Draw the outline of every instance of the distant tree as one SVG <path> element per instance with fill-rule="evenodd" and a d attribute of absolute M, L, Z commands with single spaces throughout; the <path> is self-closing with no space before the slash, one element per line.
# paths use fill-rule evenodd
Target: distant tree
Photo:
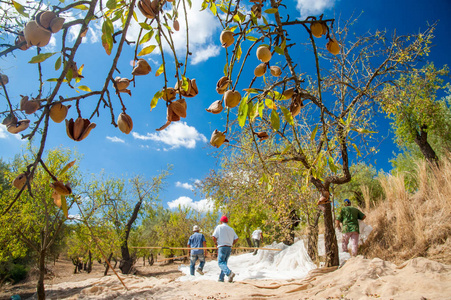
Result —
<path fill-rule="evenodd" d="M 441 90 L 450 89 L 449 82 L 445 82 L 443 78 L 448 75 L 449 71 L 447 66 L 437 70 L 433 63 L 429 63 L 420 69 L 411 69 L 408 74 L 401 74 L 397 80 L 392 84 L 387 84 L 383 92 L 383 96 L 381 104 L 383 111 L 387 113 L 392 120 L 392 124 L 395 134 L 395 139 L 399 146 L 405 149 L 411 148 L 413 143 L 418 147 L 425 159 L 431 162 L 437 163 L 439 159 L 437 155 L 437 151 L 443 149 L 446 151 L 451 149 L 451 111 L 449 97 L 445 98 L 437 99 L 438 95 Z M 433 141 L 435 137 L 436 142 L 435 147 Z"/>
<path fill-rule="evenodd" d="M 362 187 L 366 187 L 369 189 L 370 197 L 373 201 L 377 201 L 379 199 L 383 196 L 383 191 L 379 181 L 378 180 L 379 175 L 377 171 L 372 165 L 368 165 L 364 163 L 360 163 L 351 166 L 350 169 L 352 176 L 351 181 L 345 184 L 337 186 L 334 192 L 334 198 L 340 197 L 340 200 L 347 198 L 354 201 L 354 202 L 361 206 L 365 205 Z"/>
<path fill-rule="evenodd" d="M 11 169 L 4 173 L 4 178 L 13 183 L 16 188 L 4 191 L 0 198 L 0 210 L 2 214 L 0 220 L 0 236 L 1 242 L 0 261 L 9 257 L 21 257 L 29 250 L 37 264 L 39 275 L 37 283 L 37 291 L 38 299 L 45 299 L 44 276 L 46 272 L 46 260 L 55 244 L 61 240 L 62 229 L 67 218 L 56 199 L 52 199 L 55 190 L 50 186 L 56 182 L 54 174 L 59 174 L 57 180 L 62 183 L 71 183 L 73 188 L 77 186 L 79 177 L 78 168 L 74 166 L 63 173 L 64 167 L 72 160 L 69 150 L 55 149 L 48 152 L 44 161 L 40 161 L 39 167 L 33 174 L 29 173 L 30 164 L 33 160 L 34 151 L 30 151 L 21 156 L 17 156 L 11 164 Z M 66 195 L 65 205 L 69 208 L 73 202 L 73 195 Z M 13 200 L 17 192 L 17 188 L 21 188 L 23 192 L 17 200 Z M 13 209 L 9 209 L 14 202 L 18 202 Z M 28 181 L 23 175 L 28 176 Z"/>
<path fill-rule="evenodd" d="M 164 180 L 168 175 L 170 171 L 166 170 L 149 180 L 139 176 L 134 177 L 127 182 L 125 179 L 113 178 L 103 178 L 103 176 L 90 182 L 81 195 L 84 197 L 80 207 L 83 209 L 85 218 L 83 221 L 90 226 L 101 223 L 105 226 L 111 226 L 116 233 L 119 239 L 118 243 L 121 250 L 121 254 L 122 258 L 119 266 L 123 274 L 129 274 L 133 268 L 134 259 L 130 254 L 128 243 L 128 239 L 136 221 L 146 217 L 146 215 L 156 208 L 160 191 L 164 184 Z"/>

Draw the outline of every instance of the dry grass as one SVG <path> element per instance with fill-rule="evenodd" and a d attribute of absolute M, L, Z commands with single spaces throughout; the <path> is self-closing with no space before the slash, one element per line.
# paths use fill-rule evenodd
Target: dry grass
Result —
<path fill-rule="evenodd" d="M 403 175 L 389 176 L 380 180 L 385 193 L 385 199 L 381 201 L 367 213 L 367 222 L 373 226 L 373 231 L 362 249 L 365 256 L 370 257 L 377 257 L 398 263 L 407 259 L 420 256 L 451 264 L 451 241 L 450 237 L 451 231 L 451 166 L 450 155 L 447 159 L 441 162 L 440 168 L 432 167 L 425 162 L 419 162 L 417 170 L 418 190 L 413 194 L 409 194 L 405 188 Z M 364 199 L 369 204 L 369 199 Z"/>

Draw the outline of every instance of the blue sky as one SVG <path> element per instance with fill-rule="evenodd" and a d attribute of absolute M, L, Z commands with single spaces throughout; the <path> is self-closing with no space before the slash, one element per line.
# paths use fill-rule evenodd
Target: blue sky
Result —
<path fill-rule="evenodd" d="M 208 207 L 208 201 L 192 191 L 194 183 L 209 174 L 210 170 L 218 168 L 217 151 L 208 143 L 212 130 L 224 130 L 225 114 L 213 115 L 204 110 L 214 101 L 220 99 L 215 90 L 216 81 L 221 77 L 225 59 L 225 50 L 220 46 L 219 37 L 221 29 L 209 12 L 199 12 L 201 0 L 193 0 L 193 9 L 189 12 L 191 49 L 193 53 L 188 68 L 187 77 L 196 79 L 200 93 L 196 97 L 187 99 L 188 110 L 186 118 L 172 124 L 162 132 L 154 131 L 166 122 L 166 109 L 162 101 L 150 112 L 150 104 L 153 94 L 163 86 L 163 76 L 155 77 L 155 73 L 161 62 L 158 52 L 144 57 L 153 69 L 149 75 L 136 77 L 136 88 L 131 87 L 132 95 L 120 94 L 134 123 L 133 131 L 127 136 L 110 124 L 110 116 L 106 110 L 102 111 L 100 117 L 91 119 L 98 125 L 83 142 L 74 142 L 67 137 L 64 122 L 59 124 L 52 123 L 46 149 L 61 146 L 73 149 L 83 154 L 84 158 L 79 163 L 83 173 L 98 173 L 103 169 L 108 173 L 117 176 L 140 174 L 150 177 L 157 174 L 169 164 L 173 166 L 166 188 L 161 195 L 166 207 L 172 208 L 177 204 L 185 204 L 197 208 Z M 331 1 L 299 0 L 286 2 L 291 18 L 304 18 L 309 15 L 325 14 L 325 18 L 347 19 L 352 15 L 361 15 L 355 27 L 356 33 L 386 29 L 391 33 L 395 28 L 398 34 L 416 33 L 425 29 L 427 25 L 438 21 L 432 52 L 429 59 L 439 66 L 449 63 L 451 16 L 451 0 L 413 1 L 361 1 L 353 0 Z M 9 76 L 8 93 L 13 102 L 18 103 L 21 95 L 36 96 L 36 66 L 25 63 L 37 53 L 33 48 L 26 51 L 15 51 L 15 57 L 10 55 L 0 60 L 0 72 Z M 97 89 L 102 86 L 112 59 L 106 55 L 99 41 L 99 24 L 91 28 L 75 58 L 78 65 L 84 64 L 82 84 Z M 7 161 L 20 151 L 25 143 L 7 132 L 4 126 L 0 124 L 0 157 Z M 394 150 L 392 142 L 388 137 L 372 160 L 378 169 L 389 170 L 388 160 Z M 118 67 L 123 77 L 131 78 L 133 47 L 125 48 Z M 88 118 L 97 99 L 91 99 L 82 103 L 83 117 Z M 50 66 L 44 69 L 44 78 L 57 77 L 52 70 L 56 55 L 44 63 Z M 58 34 L 56 39 L 43 48 L 43 52 L 58 52 Z M 177 39 L 178 51 L 185 45 L 183 20 L 179 20 L 182 28 Z M 378 123 L 381 135 L 388 135 L 388 121 L 381 117 Z M 77 118 L 76 111 L 73 106 L 69 111 L 68 118 Z M 120 107 L 117 97 L 112 96 L 117 115 Z M 8 109 L 4 98 L 0 103 L 0 112 Z M 64 89 L 62 96 L 74 96 L 74 91 Z M 136 25 L 128 35 L 136 35 Z M 306 38 L 301 32 L 298 38 Z M 176 81 L 170 79 L 170 86 Z"/>

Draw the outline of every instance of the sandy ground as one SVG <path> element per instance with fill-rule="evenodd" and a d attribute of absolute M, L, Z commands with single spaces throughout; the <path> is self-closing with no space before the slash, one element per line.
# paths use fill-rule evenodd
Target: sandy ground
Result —
<path fill-rule="evenodd" d="M 359 256 L 348 260 L 340 269 L 312 269 L 304 279 L 289 280 L 253 279 L 238 280 L 233 283 L 221 283 L 214 280 L 180 280 L 186 275 L 178 269 L 186 268 L 186 264 L 179 262 L 165 265 L 158 263 L 152 266 L 142 266 L 142 261 L 137 263 L 137 273 L 133 275 L 120 275 L 128 289 L 127 291 L 115 275 L 103 276 L 103 266 L 95 262 L 93 273 L 72 274 L 73 267 L 70 261 L 58 261 L 53 269 L 54 276 L 46 281 L 47 299 L 397 299 L 451 299 L 451 266 L 442 264 L 423 258 L 416 258 L 408 261 L 401 265 L 397 265 L 378 259 L 366 259 Z M 30 281 L 12 286 L 3 286 L 0 291 L 0 299 L 8 299 L 15 294 L 20 294 L 23 299 L 33 298 L 35 282 Z"/>

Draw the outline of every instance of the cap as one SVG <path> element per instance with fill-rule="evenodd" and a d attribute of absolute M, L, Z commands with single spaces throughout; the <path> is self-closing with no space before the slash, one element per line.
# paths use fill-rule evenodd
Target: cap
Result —
<path fill-rule="evenodd" d="M 228 219 L 227 216 L 222 216 L 220 219 L 220 221 L 224 223 L 228 223 Z"/>
<path fill-rule="evenodd" d="M 344 203 L 349 204 L 351 203 L 349 199 L 345 199 L 344 202 Z"/>
<path fill-rule="evenodd" d="M 193 231 L 199 231 L 199 226 L 198 225 L 194 225 L 193 227 Z"/>

